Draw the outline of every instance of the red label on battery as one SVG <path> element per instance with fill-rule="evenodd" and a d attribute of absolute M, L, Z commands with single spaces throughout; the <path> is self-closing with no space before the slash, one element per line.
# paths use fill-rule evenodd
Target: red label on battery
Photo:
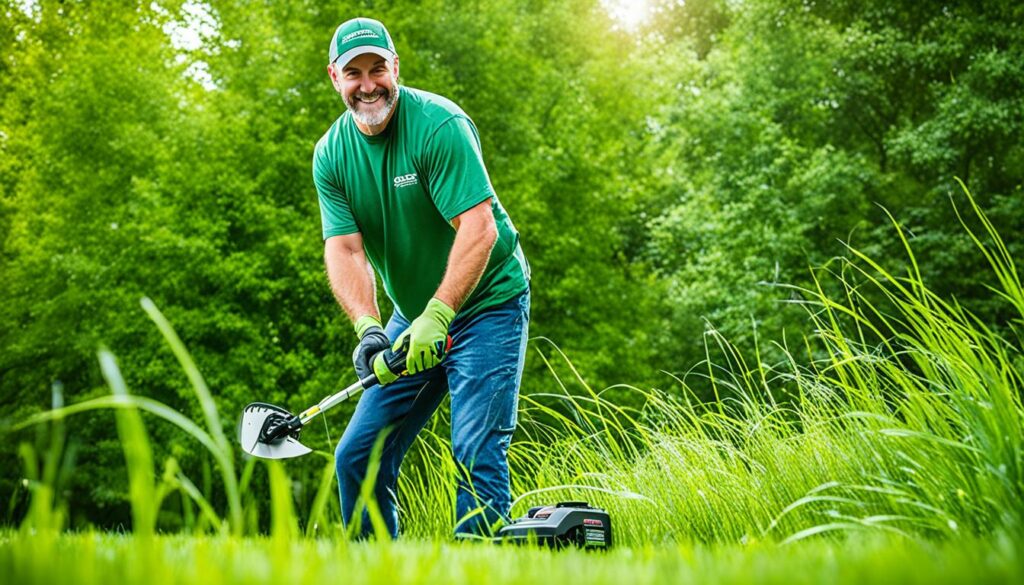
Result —
<path fill-rule="evenodd" d="M 584 519 L 583 521 L 584 525 L 591 526 L 603 527 L 603 523 L 601 520 L 595 519 Z"/>

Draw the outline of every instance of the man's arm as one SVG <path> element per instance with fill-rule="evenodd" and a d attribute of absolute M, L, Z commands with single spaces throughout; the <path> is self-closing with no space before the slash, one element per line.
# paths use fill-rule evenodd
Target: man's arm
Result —
<path fill-rule="evenodd" d="M 457 312 L 479 282 L 486 268 L 493 247 L 497 238 L 497 229 L 492 211 L 491 198 L 482 202 L 453 218 L 452 223 L 457 232 L 449 256 L 446 271 L 442 282 L 434 296 Z"/>
<path fill-rule="evenodd" d="M 461 213 L 451 221 L 457 232 L 449 254 L 446 271 L 441 284 L 422 312 L 396 341 L 393 348 L 407 345 L 406 369 L 411 375 L 436 366 L 444 356 L 448 329 L 458 310 L 478 283 L 487 265 L 491 251 L 497 238 L 497 230 L 491 209 L 491 203 L 489 199 Z"/>
<path fill-rule="evenodd" d="M 365 316 L 375 317 L 379 323 L 380 316 L 376 300 L 376 287 L 373 269 L 366 258 L 361 234 L 355 233 L 346 235 L 329 237 L 325 242 L 324 260 L 331 288 L 336 299 L 353 323 Z"/>

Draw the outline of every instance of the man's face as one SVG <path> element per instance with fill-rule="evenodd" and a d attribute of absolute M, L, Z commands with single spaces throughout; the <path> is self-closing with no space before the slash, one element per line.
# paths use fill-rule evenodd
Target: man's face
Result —
<path fill-rule="evenodd" d="M 398 57 L 394 57 L 394 66 L 386 59 L 373 53 L 365 53 L 354 58 L 344 66 L 334 65 L 329 68 L 332 83 L 357 121 L 366 126 L 378 126 L 386 121 L 394 106 L 398 92 L 397 74 L 398 70 Z"/>

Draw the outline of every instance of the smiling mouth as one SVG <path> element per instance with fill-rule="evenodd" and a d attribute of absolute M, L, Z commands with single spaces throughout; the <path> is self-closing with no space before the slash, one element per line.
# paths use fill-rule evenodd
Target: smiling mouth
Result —
<path fill-rule="evenodd" d="M 376 93 L 369 95 L 358 95 L 354 96 L 356 101 L 366 104 L 372 104 L 378 102 L 383 97 L 384 93 Z"/>

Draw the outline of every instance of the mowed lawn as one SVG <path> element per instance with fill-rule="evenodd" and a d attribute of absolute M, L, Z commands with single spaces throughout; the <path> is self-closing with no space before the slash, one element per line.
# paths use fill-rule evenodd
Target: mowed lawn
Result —
<path fill-rule="evenodd" d="M 266 538 L 159 536 L 147 541 L 133 536 L 102 533 L 27 535 L 7 531 L 0 539 L 0 572 L 5 583 L 111 584 L 116 583 L 170 584 L 175 583 L 233 584 L 278 583 L 417 583 L 518 584 L 549 583 L 568 584 L 723 583 L 1016 583 L 1024 581 L 1020 539 L 1003 536 L 977 540 L 916 541 L 900 537 L 852 535 L 840 540 L 813 539 L 786 545 L 758 542 L 730 545 L 670 544 L 637 548 L 619 547 L 607 552 L 589 552 L 572 549 L 557 551 L 528 547 L 406 540 L 394 543 L 311 540 L 276 541 Z"/>

